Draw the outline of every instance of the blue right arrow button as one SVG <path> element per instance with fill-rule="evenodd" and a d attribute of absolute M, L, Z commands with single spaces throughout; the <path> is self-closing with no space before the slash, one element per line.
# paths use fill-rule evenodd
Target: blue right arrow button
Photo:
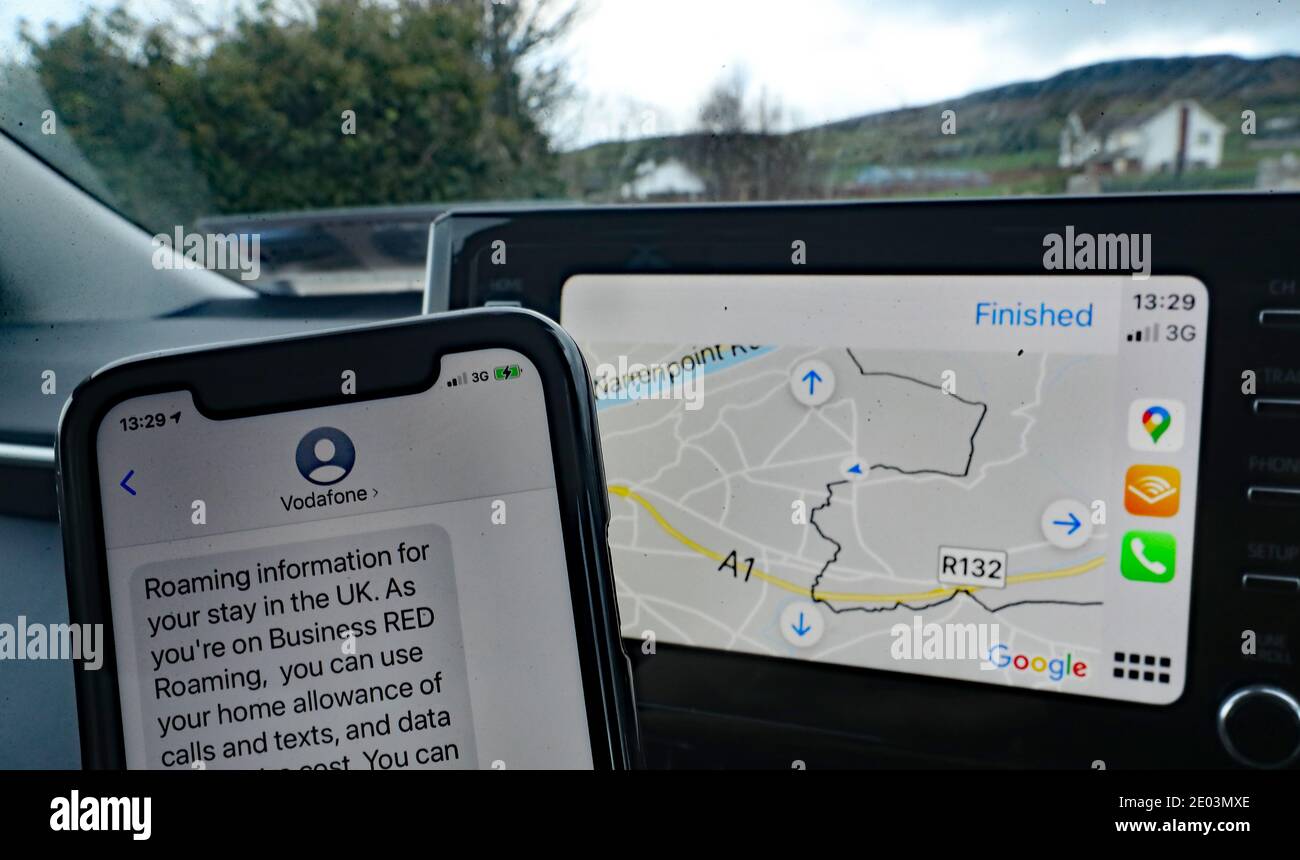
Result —
<path fill-rule="evenodd" d="M 1041 516 L 1041 527 L 1043 535 L 1051 545 L 1063 549 L 1076 549 L 1082 546 L 1090 539 L 1093 527 L 1092 512 L 1088 506 L 1079 501 L 1071 499 L 1059 499 L 1046 507 Z"/>
<path fill-rule="evenodd" d="M 1076 514 L 1071 511 L 1068 519 L 1059 519 L 1053 521 L 1053 525 L 1067 527 L 1066 535 L 1073 535 L 1081 527 L 1082 522 Z"/>

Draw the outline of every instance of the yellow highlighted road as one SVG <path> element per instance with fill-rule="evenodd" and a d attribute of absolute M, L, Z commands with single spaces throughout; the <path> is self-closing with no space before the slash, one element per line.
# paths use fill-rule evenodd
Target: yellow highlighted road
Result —
<path fill-rule="evenodd" d="M 696 542 L 675 527 L 644 497 L 624 485 L 609 485 L 608 489 L 611 495 L 629 500 L 642 507 L 668 535 L 696 553 L 719 563 L 727 557 Z M 817 599 L 842 602 L 899 602 L 932 599 L 946 596 L 959 591 L 980 591 L 980 587 L 940 587 L 925 591 L 891 594 L 842 593 L 818 591 Z M 1103 555 L 1073 566 L 1056 570 L 1024 573 L 1007 577 L 1007 585 L 1076 576 L 1100 567 L 1106 561 Z M 754 567 L 751 575 L 778 588 L 808 598 L 812 598 L 811 590 Z"/>

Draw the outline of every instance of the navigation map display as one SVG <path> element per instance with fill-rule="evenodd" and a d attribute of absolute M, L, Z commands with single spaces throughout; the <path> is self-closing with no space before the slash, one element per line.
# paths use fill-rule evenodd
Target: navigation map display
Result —
<path fill-rule="evenodd" d="M 610 536 L 625 637 L 1154 704 L 1172 703 L 1183 691 L 1186 668 L 1208 297 L 1203 283 L 1182 276 L 768 276 L 618 275 L 573 276 L 563 287 L 560 321 L 582 346 L 596 390 L 612 513 Z"/>

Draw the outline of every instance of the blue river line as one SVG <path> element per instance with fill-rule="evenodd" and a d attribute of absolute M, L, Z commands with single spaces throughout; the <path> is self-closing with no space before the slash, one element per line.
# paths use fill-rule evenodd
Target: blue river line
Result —
<path fill-rule="evenodd" d="M 655 382 L 645 386 L 629 386 L 627 393 L 611 398 L 598 398 L 597 409 L 601 411 L 641 400 L 670 399 L 666 396 L 657 398 L 652 395 L 661 390 L 666 394 L 672 390 L 671 382 L 658 382 L 663 376 L 657 376 Z M 727 356 L 715 361 L 711 361 L 705 364 L 701 376 L 708 376 L 716 372 L 730 369 L 743 362 L 757 358 L 772 352 L 777 347 L 765 346 L 747 352 Z M 660 362 L 660 367 L 669 362 Z M 645 389 L 644 393 L 640 392 L 641 387 Z"/>

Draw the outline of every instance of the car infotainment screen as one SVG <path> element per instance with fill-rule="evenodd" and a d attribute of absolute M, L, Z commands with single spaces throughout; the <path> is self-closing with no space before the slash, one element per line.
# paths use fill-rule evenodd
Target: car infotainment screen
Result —
<path fill-rule="evenodd" d="M 1172 703 L 1183 691 L 1186 671 L 1208 296 L 1203 283 L 1183 276 L 845 276 L 619 275 L 572 276 L 562 289 L 561 321 L 583 348 L 595 384 L 612 513 L 610 535 L 625 637 L 1153 704 Z"/>

